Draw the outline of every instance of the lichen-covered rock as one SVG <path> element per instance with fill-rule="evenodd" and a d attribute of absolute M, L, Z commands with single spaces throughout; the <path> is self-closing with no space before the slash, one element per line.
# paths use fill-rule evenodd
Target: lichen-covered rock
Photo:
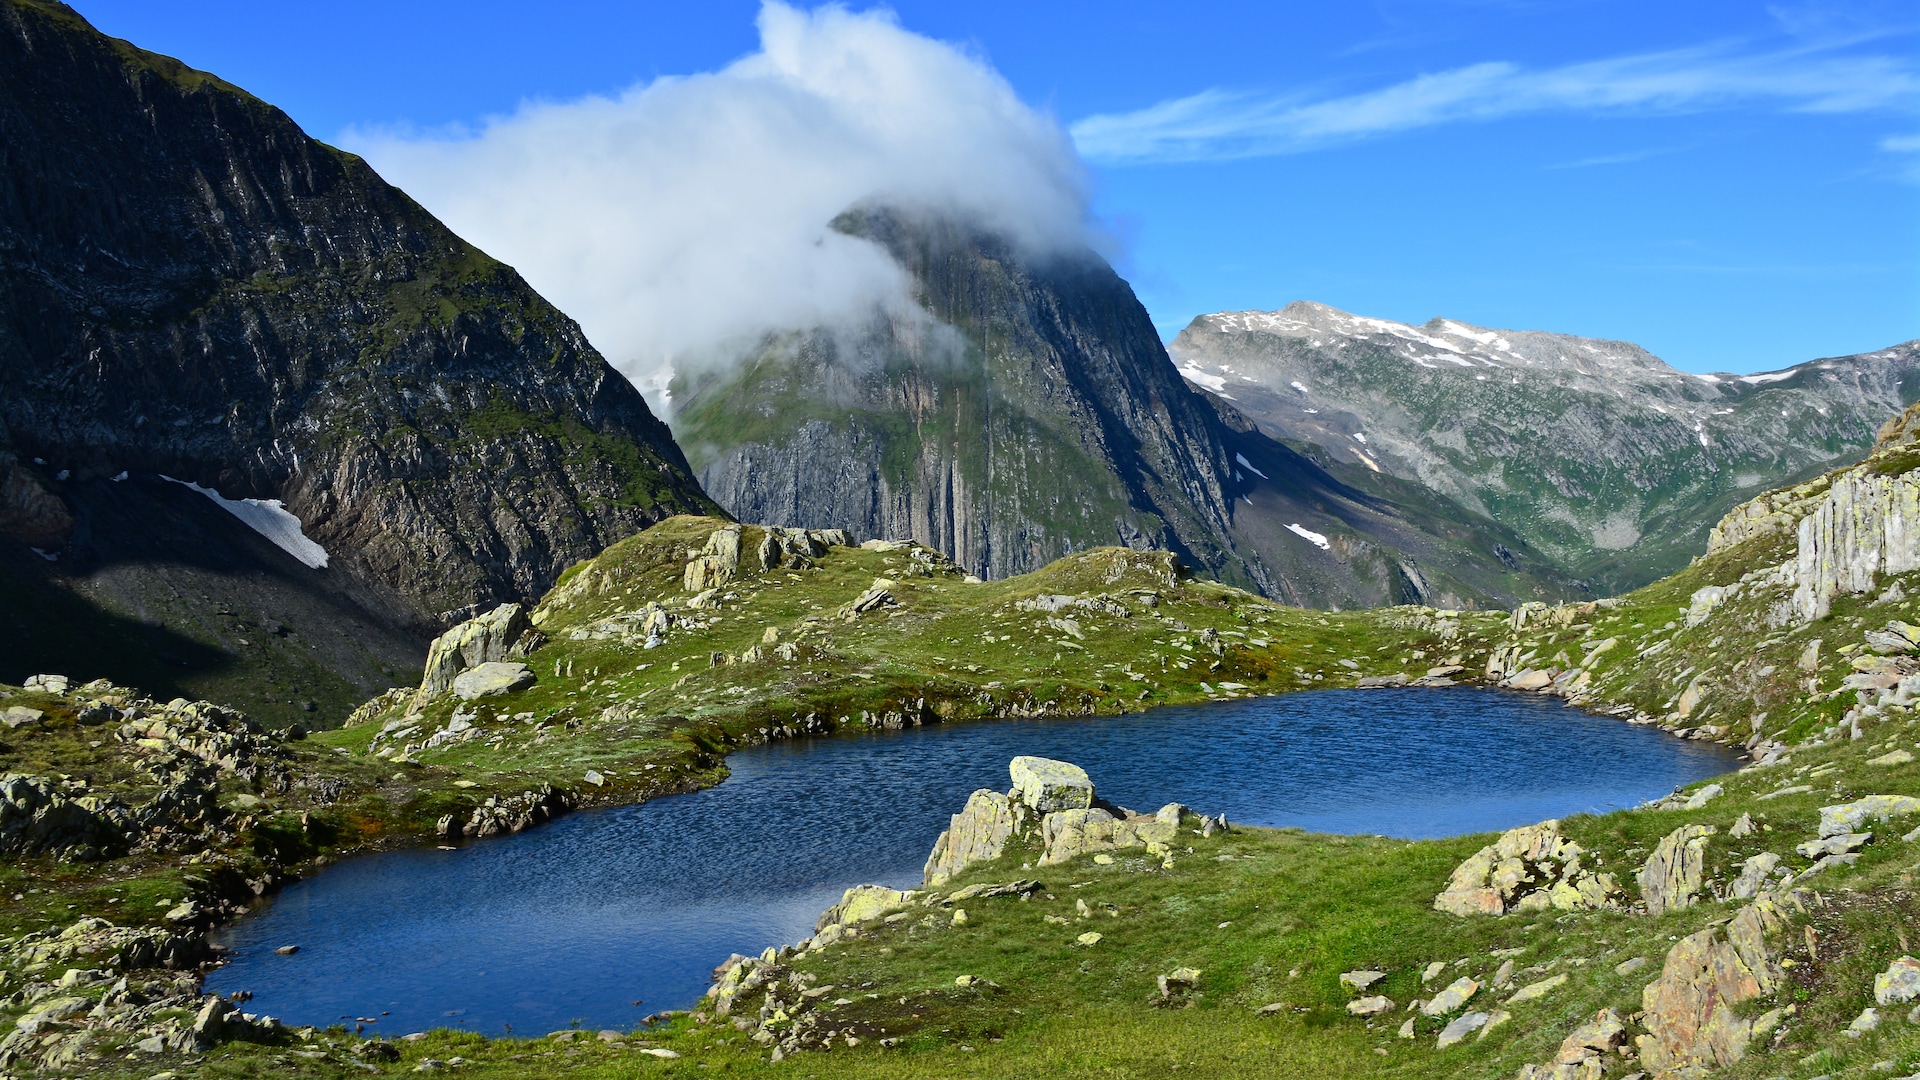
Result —
<path fill-rule="evenodd" d="M 931 887 L 943 884 L 968 866 L 997 858 L 1003 854 L 1010 839 L 1026 819 L 1026 808 L 1001 793 L 981 788 L 974 792 L 962 812 L 951 817 L 949 827 L 937 839 L 923 871 L 924 884 Z"/>
<path fill-rule="evenodd" d="M 827 909 L 816 922 L 816 933 L 834 925 L 852 925 L 881 916 L 911 904 L 921 895 L 913 890 L 898 890 L 879 885 L 863 884 L 846 889 L 840 902 Z"/>
<path fill-rule="evenodd" d="M 1858 832 L 1861 826 L 1876 821 L 1882 821 L 1920 813 L 1920 798 L 1903 795 L 1870 795 L 1852 802 L 1820 808 L 1819 836 L 1826 837 Z"/>
<path fill-rule="evenodd" d="M 1476 995 L 1481 988 L 1481 984 L 1470 977 L 1462 976 L 1449 985 L 1433 998 L 1421 1007 L 1421 1012 L 1428 1016 L 1442 1016 L 1458 1010 Z"/>
<path fill-rule="evenodd" d="M 489 661 L 461 672 L 453 679 L 452 692 L 462 700 L 472 700 L 480 697 L 501 695 L 530 686 L 536 679 L 528 665 L 519 662 Z"/>
<path fill-rule="evenodd" d="M 683 574 L 683 587 L 687 592 L 696 593 L 721 586 L 732 580 L 739 568 L 742 548 L 742 530 L 738 525 L 718 529 L 710 534 L 704 549 L 686 564 Z"/>
<path fill-rule="evenodd" d="M 1826 617 L 1836 596 L 1862 594 L 1875 588 L 1878 575 L 1896 575 L 1920 568 L 1920 475 L 1905 472 L 1889 476 L 1871 467 L 1871 462 L 1835 478 L 1825 497 L 1798 524 L 1793 611 L 1803 622 Z"/>
<path fill-rule="evenodd" d="M 1691 906 L 1701 890 L 1705 871 L 1705 851 L 1708 841 L 1718 830 L 1713 826 L 1685 825 L 1664 836 L 1637 875 L 1648 913 L 1654 915 Z"/>
<path fill-rule="evenodd" d="M 1754 898 L 1767 888 L 1768 881 L 1775 873 L 1782 859 L 1774 852 L 1762 852 L 1745 860 L 1740 874 L 1732 884 L 1729 895 L 1733 899 L 1745 900 Z"/>
<path fill-rule="evenodd" d="M 1643 990 L 1643 1023 L 1648 1033 L 1638 1039 L 1641 1064 L 1657 1077 L 1691 1068 L 1720 1068 L 1742 1059 L 1752 1035 L 1752 1021 L 1738 1015 L 1737 1007 L 1779 987 L 1782 975 L 1765 939 L 1786 926 L 1786 916 L 1774 894 L 1763 894 L 1736 914 L 1722 939 L 1719 928 L 1708 928 L 1680 940 L 1668 953 L 1661 974 Z"/>
<path fill-rule="evenodd" d="M 122 969 L 152 968 L 191 969 L 207 957 L 206 943 L 199 936 L 175 933 L 164 929 L 120 927 L 98 918 L 84 917 L 66 927 L 26 935 L 17 940 L 9 950 L 12 960 L 21 967 L 36 963 L 101 966 Z"/>
<path fill-rule="evenodd" d="M 516 602 L 498 606 L 486 614 L 459 624 L 434 640 L 430 647 L 419 690 L 415 697 L 416 707 L 453 690 L 455 678 L 463 671 L 530 651 L 523 643 L 533 631 L 525 609 Z"/>
<path fill-rule="evenodd" d="M 1009 770 L 1013 784 L 1013 793 L 1030 808 L 1041 813 L 1073 809 L 1085 809 L 1092 806 L 1094 788 L 1084 769 L 1072 763 L 1033 756 L 1017 756 L 1010 761 Z"/>
<path fill-rule="evenodd" d="M 1586 869 L 1581 861 L 1585 851 L 1578 844 L 1561 836 L 1557 819 L 1505 831 L 1496 842 L 1483 848 L 1454 869 L 1448 887 L 1434 899 L 1435 909 L 1462 916 L 1478 914 L 1500 915 L 1510 911 L 1596 909 L 1612 906 L 1618 890 L 1612 875 Z"/>
<path fill-rule="evenodd" d="M 1883 1006 L 1907 1003 L 1920 997 L 1920 961 L 1911 956 L 1903 956 L 1890 963 L 1886 971 L 1875 976 L 1874 993 L 1876 1004 Z"/>
<path fill-rule="evenodd" d="M 1518 1075 L 1518 1080 L 1600 1080 L 1610 1063 L 1609 1056 L 1624 1053 L 1628 1043 L 1625 1023 L 1613 1009 L 1602 1009 L 1595 1018 L 1581 1025 L 1562 1042 L 1552 1062 L 1545 1066 L 1532 1064 L 1524 1065 Z"/>
<path fill-rule="evenodd" d="M 438 823 L 438 835 L 450 838 L 482 838 L 519 832 L 550 820 L 573 809 L 577 802 L 572 795 L 551 785 L 544 785 L 540 788 L 506 796 L 491 796 L 473 810 L 468 820 L 462 825 L 454 814 L 443 816 Z"/>

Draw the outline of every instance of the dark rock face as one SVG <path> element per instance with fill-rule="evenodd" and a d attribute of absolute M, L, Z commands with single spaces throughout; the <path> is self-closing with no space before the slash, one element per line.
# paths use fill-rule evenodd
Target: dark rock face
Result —
<path fill-rule="evenodd" d="M 1443 498 L 1422 494 L 1439 525 L 1378 495 L 1352 488 L 1185 385 L 1129 286 L 1091 250 L 1041 256 L 949 220 L 867 209 L 845 215 L 836 226 L 880 244 L 908 271 L 917 289 L 918 316 L 887 316 L 858 331 L 801 330 L 772 339 L 740 369 L 682 377 L 674 389 L 676 430 L 712 496 L 740 519 L 785 526 L 850 528 L 859 538 L 913 538 L 945 552 L 973 573 L 996 578 L 1026 572 L 1068 553 L 1099 545 L 1171 548 L 1209 576 L 1296 602 L 1347 606 L 1416 599 L 1460 603 L 1555 593 L 1556 585 L 1530 576 L 1523 542 L 1477 524 Z M 1324 548 L 1287 525 L 1327 537 Z M 1494 551 L 1521 552 L 1510 567 Z"/>
<path fill-rule="evenodd" d="M 61 541 L 62 515 L 42 497 L 63 483 L 130 472 L 194 480 L 230 498 L 279 498 L 332 557 L 328 572 L 357 578 L 403 601 L 404 621 L 423 631 L 445 623 L 448 612 L 539 596 L 568 564 L 673 512 L 713 512 L 667 430 L 567 319 L 508 268 L 468 245 L 356 158 L 310 139 L 280 111 L 211 76 L 99 34 L 68 8 L 45 0 L 0 0 L 0 422 L 0 520 L 12 538 L 49 549 Z"/>

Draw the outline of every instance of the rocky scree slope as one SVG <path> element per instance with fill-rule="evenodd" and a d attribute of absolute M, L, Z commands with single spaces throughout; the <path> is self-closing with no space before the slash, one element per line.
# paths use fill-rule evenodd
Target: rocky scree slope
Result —
<path fill-rule="evenodd" d="M 1515 531 L 1566 571 L 1604 593 L 1628 590 L 1673 572 L 1703 549 L 1707 529 L 1730 506 L 1759 492 L 1856 459 L 1869 448 L 1880 420 L 1920 397 L 1920 342 L 1753 375 L 1681 373 L 1634 344 L 1531 331 L 1490 330 L 1440 318 L 1418 327 L 1349 314 L 1312 302 L 1296 302 L 1276 312 L 1228 312 L 1198 317 L 1168 346 L 1187 379 L 1227 397 L 1277 439 L 1317 445 L 1348 470 L 1376 471 L 1418 482 Z"/>
<path fill-rule="evenodd" d="M 100 34 L 69 8 L 49 0 L 3 0 L 0 12 L 0 422 L 0 523 L 10 540 L 61 556 L 92 480 L 127 474 L 195 480 L 229 498 L 280 499 L 330 557 L 325 574 L 355 578 L 374 607 L 369 618 L 411 631 L 444 626 L 445 613 L 541 594 L 567 565 L 672 512 L 711 510 L 667 430 L 566 319 L 513 272 L 464 242 L 356 158 L 310 139 L 282 112 L 213 76 Z"/>
<path fill-rule="evenodd" d="M 919 309 L 851 330 L 803 330 L 774 336 L 737 368 L 681 375 L 673 388 L 675 430 L 709 492 L 737 518 L 788 527 L 846 527 L 858 538 L 912 538 L 945 553 L 977 577 L 998 578 L 1028 572 L 1070 552 L 1108 544 L 1173 550 L 1200 573 L 1294 603 L 1346 607 L 1410 601 L 1456 606 L 1569 594 L 1518 536 L 1418 488 L 1365 492 L 1345 484 L 1182 383 L 1132 290 L 1094 252 L 1037 253 L 950 219 L 871 209 L 844 214 L 835 227 L 881 245 L 910 275 Z"/>

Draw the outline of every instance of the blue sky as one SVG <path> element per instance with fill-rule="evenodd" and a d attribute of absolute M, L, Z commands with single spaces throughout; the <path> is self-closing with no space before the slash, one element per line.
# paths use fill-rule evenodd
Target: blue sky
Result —
<path fill-rule="evenodd" d="M 1433 318 L 1633 340 L 1687 370 L 1759 371 L 1920 337 L 1920 14 L 1911 3 L 1794 4 L 1392 0 L 1363 4 L 972 3 L 892 3 L 903 29 L 961 47 L 1070 132 L 1087 169 L 1095 214 L 1117 241 L 1117 260 L 1168 337 L 1196 314 L 1313 299 L 1365 314 L 1415 322 Z M 614 95 L 659 77 L 716 71 L 759 48 L 758 2 L 498 4 L 491 1 L 269 5 L 212 0 L 78 0 L 77 8 L 103 30 L 212 71 L 283 107 L 316 137 L 350 142 L 356 130 L 432 131 L 514 112 L 524 104 Z"/>

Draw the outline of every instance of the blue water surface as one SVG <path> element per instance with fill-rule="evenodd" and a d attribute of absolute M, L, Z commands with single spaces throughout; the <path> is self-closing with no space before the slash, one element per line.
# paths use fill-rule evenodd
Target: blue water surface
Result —
<path fill-rule="evenodd" d="M 933 840 L 976 788 L 1007 789 L 1009 758 L 1028 753 L 1070 760 L 1085 767 L 1103 798 L 1145 812 L 1174 800 L 1238 823 L 1420 838 L 1498 830 L 1547 818 L 1626 807 L 1735 767 L 1728 750 L 1574 710 L 1536 695 L 1465 688 L 1381 691 L 1336 690 L 1153 710 L 1120 718 L 982 722 L 791 741 L 735 752 L 729 780 L 713 788 L 632 807 L 579 813 L 522 834 L 472 843 L 456 851 L 406 850 L 351 859 L 285 889 L 269 906 L 226 932 L 234 960 L 208 977 L 210 991 L 253 991 L 252 1009 L 298 1025 L 376 1017 L 369 1030 L 398 1035 L 439 1025 L 531 1036 L 570 1025 L 628 1028 L 650 1012 L 693 1005 L 720 959 L 807 937 L 818 914 L 854 883 L 916 886 Z"/>

